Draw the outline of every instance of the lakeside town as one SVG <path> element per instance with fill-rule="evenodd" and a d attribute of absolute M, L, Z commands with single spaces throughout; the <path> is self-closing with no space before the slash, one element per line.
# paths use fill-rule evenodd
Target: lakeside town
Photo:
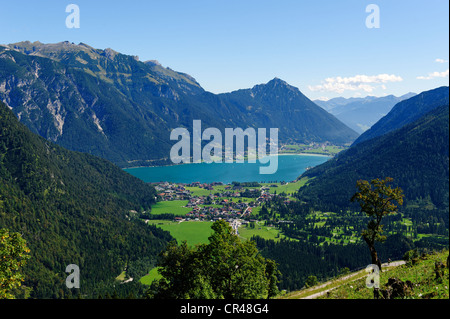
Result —
<path fill-rule="evenodd" d="M 275 207 L 283 206 L 288 208 L 290 203 L 299 201 L 294 194 L 308 181 L 307 177 L 300 180 L 286 181 L 250 182 L 234 182 L 227 184 L 220 182 L 205 183 L 201 182 L 182 183 L 178 182 L 151 182 L 157 193 L 157 204 L 153 206 L 151 210 L 137 215 L 148 224 L 154 224 L 167 229 L 171 228 L 170 224 L 174 225 L 186 222 L 212 222 L 222 219 L 227 221 L 238 235 L 243 231 L 242 226 L 246 229 L 261 230 L 263 225 L 265 230 L 269 230 L 274 233 L 268 236 L 278 236 L 288 224 L 293 224 L 292 219 L 288 216 L 280 215 Z M 280 145 L 280 154 L 324 155 L 332 157 L 349 146 L 338 146 L 328 142 L 320 143 L 313 143 L 306 144 L 286 144 Z M 329 214 L 323 213 L 324 219 Z M 312 168 L 307 166 L 306 170 Z"/>
<path fill-rule="evenodd" d="M 159 202 L 174 201 L 183 201 L 188 203 L 184 207 L 190 210 L 182 216 L 174 214 L 173 220 L 178 222 L 194 220 L 197 221 L 215 221 L 221 219 L 227 220 L 236 230 L 239 225 L 257 221 L 254 212 L 259 212 L 264 204 L 269 202 L 275 198 L 282 201 L 287 204 L 292 200 L 286 193 L 282 192 L 278 194 L 276 191 L 279 185 L 286 185 L 290 184 L 286 182 L 268 184 L 250 183 L 240 183 L 224 184 L 220 182 L 210 183 L 204 183 L 196 182 L 187 184 L 177 183 L 162 182 L 153 184 L 158 193 L 157 197 Z"/>

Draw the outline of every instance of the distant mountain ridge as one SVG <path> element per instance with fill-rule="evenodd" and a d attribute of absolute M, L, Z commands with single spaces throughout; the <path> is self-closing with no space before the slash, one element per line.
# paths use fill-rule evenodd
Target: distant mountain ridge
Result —
<path fill-rule="evenodd" d="M 445 88 L 441 88 L 425 92 L 400 103 L 407 106 L 418 105 L 423 107 L 411 110 L 408 120 L 416 119 L 403 125 L 396 129 L 379 131 L 384 133 L 354 144 L 349 148 L 323 164 L 306 171 L 301 177 L 313 178 L 309 184 L 299 190 L 299 198 L 303 201 L 336 207 L 348 207 L 350 198 L 356 190 L 356 181 L 360 179 L 370 180 L 376 178 L 393 177 L 396 185 L 401 187 L 405 193 L 406 201 L 429 198 L 436 207 L 448 210 L 449 188 L 449 108 L 448 102 L 436 107 L 431 107 L 446 101 L 438 98 Z M 386 117 L 397 119 L 398 109 L 394 108 Z M 424 114 L 422 112 L 426 105 L 430 111 Z M 381 119 L 373 128 L 377 128 L 379 123 L 384 124 Z"/>
<path fill-rule="evenodd" d="M 368 129 L 391 110 L 395 104 L 416 95 L 415 93 L 408 93 L 399 97 L 392 95 L 381 97 L 368 96 L 364 98 L 351 98 L 347 99 L 343 98 L 336 98 L 325 101 L 315 100 L 314 102 L 325 109 L 354 130 L 359 133 L 362 133 Z"/>
<path fill-rule="evenodd" d="M 354 145 L 378 136 L 382 135 L 395 130 L 418 119 L 425 114 L 437 107 L 449 104 L 449 87 L 444 86 L 431 90 L 423 92 L 406 100 L 397 103 L 387 115 L 382 118 L 367 131 L 363 134 L 353 143 Z"/>
<path fill-rule="evenodd" d="M 0 99 L 11 108 L 21 121 L 34 132 L 69 149 L 88 153 L 105 158 L 123 167 L 127 166 L 169 164 L 170 147 L 176 142 L 170 141 L 170 130 L 179 127 L 191 128 L 193 119 L 202 119 L 202 128 L 215 127 L 221 130 L 226 128 L 269 127 L 279 128 L 280 142 L 318 142 L 327 141 L 337 144 L 351 143 L 359 135 L 309 100 L 297 89 L 278 79 L 251 89 L 216 95 L 206 91 L 189 75 L 163 67 L 156 61 L 140 62 L 138 57 L 125 55 L 110 49 L 95 49 L 83 43 L 75 44 L 68 41 L 54 44 L 22 42 L 0 47 Z"/>

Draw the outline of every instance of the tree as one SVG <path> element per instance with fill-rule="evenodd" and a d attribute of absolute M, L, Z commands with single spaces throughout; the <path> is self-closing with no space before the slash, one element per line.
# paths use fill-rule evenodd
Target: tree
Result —
<path fill-rule="evenodd" d="M 361 212 L 365 213 L 371 218 L 367 225 L 367 229 L 363 230 L 361 235 L 368 246 L 371 254 L 372 264 L 376 264 L 381 272 L 381 261 L 378 256 L 375 246 L 375 241 L 382 242 L 387 238 L 382 235 L 383 229 L 383 225 L 381 225 L 382 218 L 388 215 L 396 213 L 398 210 L 398 205 L 403 205 L 403 191 L 400 187 L 392 188 L 389 184 L 394 180 L 388 176 L 385 180 L 375 179 L 370 182 L 363 180 L 359 180 L 356 187 L 360 190 L 352 196 L 351 201 L 356 201 L 360 204 Z"/>
<path fill-rule="evenodd" d="M 268 292 L 267 297 L 268 299 L 274 297 L 276 297 L 279 293 L 278 285 L 279 281 L 278 278 L 281 274 L 277 267 L 277 263 L 274 261 L 270 259 L 266 259 L 266 275 L 269 280 L 268 287 Z"/>
<path fill-rule="evenodd" d="M 200 263 L 196 255 L 196 251 L 188 246 L 186 241 L 183 241 L 181 245 L 177 245 L 176 241 L 171 241 L 165 250 L 160 254 L 160 258 L 158 262 L 159 272 L 163 278 L 153 282 L 147 294 L 148 298 L 167 299 L 209 299 L 213 297 L 209 288 L 201 274 Z"/>
<path fill-rule="evenodd" d="M 276 263 L 261 256 L 256 248 L 256 244 L 252 241 L 241 242 L 228 223 L 223 220 L 219 220 L 212 225 L 213 233 L 209 238 L 209 244 L 203 244 L 193 248 L 189 247 L 185 241 L 180 246 L 172 241 L 161 255 L 157 266 L 162 268 L 159 271 L 163 278 L 153 282 L 147 294 L 149 298 L 215 299 L 220 298 L 230 299 L 263 298 L 272 298 L 278 293 L 277 282 L 278 271 Z"/>
<path fill-rule="evenodd" d="M 26 245 L 26 242 L 19 233 L 11 233 L 6 229 L 0 229 L 0 299 L 14 299 L 15 297 L 12 292 L 16 289 L 20 287 L 24 277 L 20 271 L 21 269 L 29 258 L 29 253 L 30 251 Z"/>
<path fill-rule="evenodd" d="M 307 288 L 317 285 L 318 281 L 317 277 L 313 275 L 310 275 L 306 280 L 305 285 Z"/>

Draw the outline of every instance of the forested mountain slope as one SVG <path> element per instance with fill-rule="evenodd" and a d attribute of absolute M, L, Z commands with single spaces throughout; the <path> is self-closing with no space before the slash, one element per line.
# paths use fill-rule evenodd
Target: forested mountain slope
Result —
<path fill-rule="evenodd" d="M 449 87 L 440 87 L 435 89 L 423 92 L 419 94 L 396 104 L 389 113 L 372 126 L 369 130 L 365 132 L 359 137 L 356 140 L 353 144 L 355 145 L 362 142 L 387 133 L 400 128 L 405 125 L 415 121 L 428 112 L 429 112 L 435 108 L 440 106 L 449 104 Z"/>
<path fill-rule="evenodd" d="M 396 184 L 404 190 L 406 202 L 418 199 L 429 199 L 436 207 L 448 210 L 449 190 L 449 104 L 436 108 L 414 122 L 406 125 L 399 129 L 355 145 L 323 164 L 305 172 L 302 177 L 314 178 L 307 187 L 301 188 L 298 195 L 301 200 L 324 205 L 330 205 L 336 208 L 348 207 L 350 199 L 356 189 L 356 181 L 360 179 L 369 180 L 376 178 L 393 177 Z"/>
<path fill-rule="evenodd" d="M 12 111 L 0 102 L 0 227 L 21 233 L 31 251 L 31 257 L 25 269 L 25 286 L 32 289 L 30 297 L 47 298 L 63 297 L 72 294 L 65 286 L 65 267 L 71 263 L 80 266 L 81 284 L 79 292 L 85 296 L 95 297 L 106 292 L 112 293 L 114 280 L 126 265 L 140 260 L 150 264 L 171 237 L 161 230 L 146 225 L 135 217 L 143 210 L 149 209 L 155 201 L 155 189 L 105 160 L 86 154 L 66 150 L 30 132 L 23 124 L 19 123 Z"/>
<path fill-rule="evenodd" d="M 68 149 L 89 153 L 109 160 L 123 167 L 128 166 L 170 164 L 170 148 L 175 142 L 170 140 L 170 133 L 173 128 L 185 127 L 192 131 L 193 120 L 202 120 L 202 128 L 215 127 L 223 132 L 225 128 L 279 128 L 280 142 L 297 142 L 304 143 L 328 141 L 337 144 L 352 143 L 359 135 L 308 99 L 297 89 L 278 79 L 247 90 L 241 90 L 227 94 L 215 94 L 205 91 L 191 76 L 165 68 L 155 61 L 140 62 L 137 57 L 121 54 L 110 49 L 99 50 L 82 43 L 76 44 L 65 42 L 51 44 L 21 42 L 0 47 L 0 99 L 14 111 L 20 121 L 36 133 Z"/>

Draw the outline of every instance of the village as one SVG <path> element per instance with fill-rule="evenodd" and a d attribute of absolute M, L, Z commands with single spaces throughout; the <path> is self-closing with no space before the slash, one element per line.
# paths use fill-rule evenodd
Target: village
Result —
<path fill-rule="evenodd" d="M 188 184 L 163 182 L 154 185 L 158 193 L 158 201 L 187 201 L 186 208 L 190 208 L 190 211 L 183 216 L 174 216 L 174 220 L 179 222 L 192 220 L 199 221 L 215 221 L 221 219 L 227 220 L 236 231 L 239 225 L 257 221 L 254 211 L 259 211 L 263 204 L 270 201 L 275 197 L 281 197 L 274 192 L 270 192 L 270 188 L 278 187 L 278 184 L 262 185 L 255 183 L 236 183 L 224 185 L 223 183 L 204 183 L 196 182 Z M 290 201 L 287 196 L 282 199 L 286 202 Z M 193 187 L 197 190 L 203 190 L 200 192 L 193 192 Z"/>

